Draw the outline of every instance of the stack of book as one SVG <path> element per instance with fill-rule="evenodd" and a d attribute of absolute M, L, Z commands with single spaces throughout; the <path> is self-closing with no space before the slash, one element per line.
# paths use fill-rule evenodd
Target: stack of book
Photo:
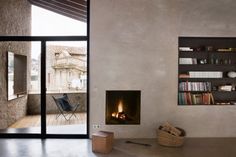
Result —
<path fill-rule="evenodd" d="M 183 92 L 185 93 L 179 93 L 179 99 L 178 97 L 179 101 L 179 104 L 182 105 L 205 105 L 214 104 L 214 99 L 212 93 L 207 93 L 195 94 L 187 92 Z"/>
<path fill-rule="evenodd" d="M 187 47 L 179 47 L 179 50 L 182 51 L 193 51 L 193 48 Z"/>
<path fill-rule="evenodd" d="M 180 82 L 179 85 L 179 91 L 211 91 L 211 82 Z"/>
<path fill-rule="evenodd" d="M 183 64 L 181 65 L 186 64 L 197 64 L 197 58 L 179 58 L 179 64 Z"/>
<path fill-rule="evenodd" d="M 190 78 L 222 78 L 223 76 L 223 72 L 221 71 L 190 71 L 189 74 Z"/>

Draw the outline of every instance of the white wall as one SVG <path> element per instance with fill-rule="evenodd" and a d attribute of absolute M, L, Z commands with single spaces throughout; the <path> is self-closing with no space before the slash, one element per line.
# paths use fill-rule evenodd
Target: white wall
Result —
<path fill-rule="evenodd" d="M 156 137 L 156 129 L 163 121 L 168 121 L 187 130 L 188 137 L 229 137 L 236 136 L 236 128 L 234 124 L 236 117 L 236 106 L 177 106 L 178 45 L 178 36 L 236 36 L 236 9 L 236 2 L 232 0 L 206 0 L 202 1 L 182 0 L 91 0 L 91 16 L 90 57 L 90 122 L 91 134 L 98 130 L 106 130 L 115 131 L 115 138 L 151 138 Z M 110 89 L 125 90 L 141 90 L 141 125 L 105 125 L 105 91 Z M 92 128 L 92 124 L 101 124 L 101 129 L 95 129 Z"/>

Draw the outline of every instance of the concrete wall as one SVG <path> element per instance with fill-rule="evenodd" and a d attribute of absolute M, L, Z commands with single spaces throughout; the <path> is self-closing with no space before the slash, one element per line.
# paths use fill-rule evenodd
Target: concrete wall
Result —
<path fill-rule="evenodd" d="M 156 137 L 156 129 L 163 121 L 168 121 L 187 130 L 187 137 L 236 137 L 236 130 L 234 124 L 236 117 L 236 106 L 177 106 L 177 95 L 178 55 L 178 36 L 236 36 L 236 31 L 235 27 L 236 23 L 236 2 L 233 0 L 206 0 L 202 1 L 182 0 L 91 0 L 91 5 L 90 68 L 90 117 L 91 133 L 100 130 L 107 130 L 114 131 L 116 138 L 149 138 Z M 141 90 L 141 125 L 105 125 L 105 90 Z M 92 128 L 93 124 L 101 124 L 101 129 L 95 129 Z"/>
<path fill-rule="evenodd" d="M 13 123 L 18 119 L 22 117 L 26 114 L 26 110 L 27 96 L 22 97 L 14 100 L 8 101 L 7 100 L 6 69 L 7 71 L 6 60 L 6 55 L 8 50 L 18 54 L 28 55 L 28 62 L 30 58 L 29 54 L 30 48 L 29 43 L 23 43 L 15 42 L 10 44 L 6 43 L 0 42 L 0 71 L 0 129 L 6 128 Z M 27 0 L 0 0 L 0 36 L 15 35 L 30 35 L 31 31 L 31 7 Z"/>

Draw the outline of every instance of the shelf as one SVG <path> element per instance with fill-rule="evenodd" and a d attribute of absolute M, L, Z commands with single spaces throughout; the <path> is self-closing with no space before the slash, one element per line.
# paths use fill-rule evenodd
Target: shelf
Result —
<path fill-rule="evenodd" d="M 220 81 L 224 80 L 225 81 L 236 82 L 236 78 L 179 78 L 179 81 L 182 81 L 180 82 L 185 81 L 191 81 L 189 82 L 193 81 L 191 82 L 198 81 L 203 82 L 216 81 Z"/>
<path fill-rule="evenodd" d="M 179 91 L 179 93 L 213 93 L 214 94 L 215 93 L 228 94 L 228 93 L 232 94 L 236 94 L 236 91 Z"/>
<path fill-rule="evenodd" d="M 179 63 L 199 63 L 197 64 L 178 64 L 178 76 L 186 76 L 186 78 L 178 78 L 178 102 L 180 106 L 213 106 L 209 103 L 214 103 L 215 106 L 228 106 L 232 104 L 215 104 L 222 102 L 236 102 L 236 91 L 218 91 L 215 89 L 223 89 L 219 87 L 222 87 L 226 85 L 231 85 L 230 89 L 234 89 L 236 85 L 236 78 L 228 78 L 227 76 L 228 72 L 232 71 L 236 71 L 236 38 L 230 38 L 200 37 L 179 37 L 179 47 L 186 47 L 186 50 L 190 50 L 188 48 L 194 49 L 194 51 L 182 51 L 178 48 Z M 183 90 L 188 90 L 193 89 L 201 90 L 199 89 L 211 90 L 213 89 L 215 91 L 180 91 Z M 188 78 L 189 74 L 192 76 L 202 76 L 203 78 L 193 78 Z M 182 103 L 187 103 L 191 104 L 193 102 L 197 103 L 199 104 L 186 105 L 182 105 Z M 219 49 L 231 50 L 233 51 L 216 51 Z M 189 84 L 191 88 L 186 88 L 186 86 L 184 82 L 188 82 L 187 87 Z M 206 76 L 211 76 L 212 78 L 204 78 Z M 211 49 L 214 51 L 206 51 Z M 229 64 L 221 64 L 223 63 L 231 63 Z M 206 64 L 199 64 L 201 63 L 208 63 Z M 209 64 L 211 63 L 218 63 L 216 64 Z M 200 88 L 200 86 L 203 87 L 205 88 Z M 196 82 L 196 87 L 194 82 Z M 216 78 L 214 77 L 221 76 Z M 194 101 L 191 100 L 194 99 Z"/>
<path fill-rule="evenodd" d="M 232 66 L 236 68 L 236 64 L 179 64 L 179 66 L 188 66 L 192 67 L 190 66 L 198 67 L 198 66 L 202 68 L 205 67 L 209 67 L 207 66 L 212 67 L 216 67 L 214 66 L 221 67 L 231 67 Z"/>
<path fill-rule="evenodd" d="M 219 59 L 222 58 L 226 57 L 226 56 L 231 58 L 231 59 L 235 61 L 234 57 L 236 57 L 236 52 L 185 52 L 181 51 L 180 53 L 179 51 L 179 58 L 190 58 L 205 59 L 211 59 L 213 57 L 214 59 L 214 57 Z"/>
<path fill-rule="evenodd" d="M 179 93 L 211 93 L 211 91 L 179 91 Z"/>
<path fill-rule="evenodd" d="M 224 71 L 222 72 L 235 71 L 236 69 L 236 64 L 191 64 L 185 65 L 187 64 L 182 64 L 180 65 L 179 66 L 179 71 Z"/>
<path fill-rule="evenodd" d="M 190 104 L 192 105 L 188 104 L 183 105 L 185 104 L 180 104 L 177 106 L 236 106 L 232 104 Z"/>
<path fill-rule="evenodd" d="M 221 53 L 226 54 L 224 53 L 232 54 L 236 54 L 236 51 L 179 51 L 180 55 L 182 53 L 193 53 L 191 54 L 196 55 L 196 53 L 206 53 L 204 54 L 209 53 Z"/>

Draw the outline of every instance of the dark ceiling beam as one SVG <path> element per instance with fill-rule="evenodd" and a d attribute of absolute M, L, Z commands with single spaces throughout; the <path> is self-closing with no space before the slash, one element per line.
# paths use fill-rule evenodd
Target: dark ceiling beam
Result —
<path fill-rule="evenodd" d="M 77 3 L 75 4 L 86 6 L 87 8 L 87 0 L 66 0 L 72 2 L 73 3 Z"/>
<path fill-rule="evenodd" d="M 84 10 L 80 9 L 78 9 L 75 7 L 69 6 L 71 5 L 66 5 L 62 3 L 58 2 L 51 2 L 48 0 L 49 1 L 39 0 L 37 1 L 42 1 L 38 3 L 44 3 L 42 4 L 57 8 L 59 10 L 63 10 L 64 12 L 68 12 L 68 13 L 80 16 L 86 17 L 87 16 L 86 7 Z"/>
<path fill-rule="evenodd" d="M 86 14 L 87 10 L 87 6 L 85 5 L 83 5 L 76 3 L 71 2 L 67 0 L 47 0 L 48 3 L 57 4 L 59 4 L 63 6 L 66 6 L 72 9 L 82 11 L 80 12 L 85 12 Z"/>
<path fill-rule="evenodd" d="M 68 12 L 68 13 L 77 15 L 86 16 L 86 12 L 81 11 L 83 12 L 80 11 L 82 10 L 78 10 L 73 8 L 68 5 L 67 6 L 62 4 L 62 3 L 53 2 L 53 0 L 46 0 L 48 1 L 43 0 L 39 0 L 35 1 L 36 0 L 30 0 L 34 2 L 33 3 L 37 4 L 41 4 L 45 6 L 48 6 L 57 8 L 59 10 L 63 9 L 62 10 L 67 12 Z"/>
<path fill-rule="evenodd" d="M 80 21 L 86 22 L 87 20 L 87 7 L 78 7 L 78 5 L 73 4 L 73 5 L 70 3 L 64 3 L 68 1 L 69 0 L 46 0 L 48 1 L 42 0 L 27 0 L 32 4 L 43 8 L 63 15 Z"/>

